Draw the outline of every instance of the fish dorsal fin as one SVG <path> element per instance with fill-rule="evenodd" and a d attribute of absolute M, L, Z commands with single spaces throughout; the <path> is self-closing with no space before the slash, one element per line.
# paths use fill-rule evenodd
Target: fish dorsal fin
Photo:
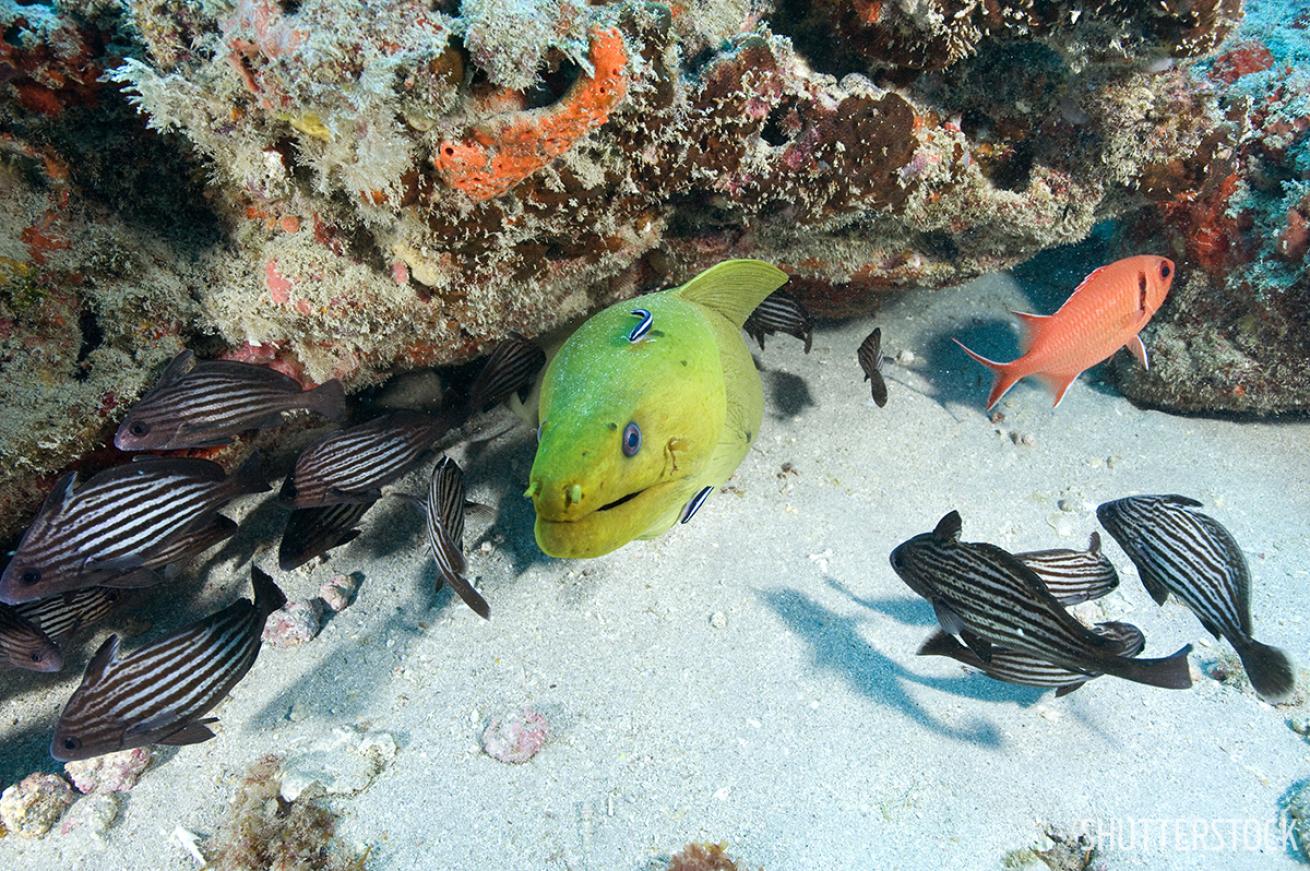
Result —
<path fill-rule="evenodd" d="M 958 511 L 952 510 L 941 519 L 933 531 L 933 535 L 936 540 L 943 543 L 950 542 L 958 542 L 960 538 L 962 529 L 962 521 Z"/>
<path fill-rule="evenodd" d="M 117 634 L 110 635 L 96 652 L 88 665 L 83 678 L 82 686 L 88 686 L 96 684 L 104 678 L 107 671 L 117 657 L 119 645 L 119 639 Z"/>
<path fill-rule="evenodd" d="M 1043 333 L 1049 326 L 1051 322 L 1051 316 L 1011 310 L 1013 315 L 1019 318 L 1024 327 L 1024 334 L 1021 340 L 1021 350 L 1024 354 L 1037 343 Z"/>
<path fill-rule="evenodd" d="M 183 349 L 166 367 L 160 377 L 158 385 L 163 386 L 174 383 L 190 372 L 194 368 L 196 361 L 194 353 L 189 349 Z"/>
<path fill-rule="evenodd" d="M 684 300 L 697 303 L 722 315 L 741 329 L 746 320 L 764 299 L 788 281 L 788 274 L 770 264 L 759 260 L 739 259 L 724 261 L 700 273 L 673 292 Z"/>
<path fill-rule="evenodd" d="M 69 471 L 56 480 L 55 484 L 50 492 L 46 497 L 32 524 L 28 534 L 38 529 L 42 529 L 61 515 L 67 508 L 74 495 L 77 479 L 77 471 Z"/>

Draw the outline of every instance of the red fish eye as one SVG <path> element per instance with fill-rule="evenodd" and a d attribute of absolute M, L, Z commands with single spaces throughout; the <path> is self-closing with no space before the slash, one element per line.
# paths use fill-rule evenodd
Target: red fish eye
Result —
<path fill-rule="evenodd" d="M 1170 278 L 1171 273 L 1171 269 L 1169 263 L 1162 263 L 1160 269 L 1160 274 L 1161 278 L 1166 279 Z"/>
<path fill-rule="evenodd" d="M 624 455 L 630 457 L 636 455 L 640 449 L 642 438 L 640 429 L 635 422 L 629 422 L 623 432 L 622 440 L 621 444 Z"/>

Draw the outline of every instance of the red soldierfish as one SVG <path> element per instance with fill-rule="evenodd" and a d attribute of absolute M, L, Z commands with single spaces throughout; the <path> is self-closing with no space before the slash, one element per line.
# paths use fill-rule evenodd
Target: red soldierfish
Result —
<path fill-rule="evenodd" d="M 1165 257 L 1142 255 L 1117 261 L 1091 272 L 1055 314 L 1047 316 L 1014 311 L 1027 329 L 1022 356 L 1005 364 L 982 357 L 954 339 L 970 357 L 992 370 L 996 377 L 986 407 L 992 408 L 1015 383 L 1032 374 L 1040 378 L 1053 393 L 1057 407 L 1071 383 L 1087 369 L 1111 357 L 1120 347 L 1127 347 L 1144 366 L 1149 366 L 1146 350 L 1138 335 L 1167 297 L 1175 271 L 1174 263 Z"/>

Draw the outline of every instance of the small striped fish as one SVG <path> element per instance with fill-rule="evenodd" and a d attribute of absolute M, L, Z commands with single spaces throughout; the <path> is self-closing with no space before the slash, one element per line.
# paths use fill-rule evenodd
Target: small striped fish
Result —
<path fill-rule="evenodd" d="M 343 502 L 374 502 L 381 496 L 380 488 L 400 477 L 422 462 L 431 451 L 434 443 L 450 426 L 446 418 L 407 411 L 396 411 L 330 434 L 306 448 L 297 459 L 293 472 L 285 479 L 281 492 L 282 499 L 294 508 L 312 508 Z"/>
<path fill-rule="evenodd" d="M 107 587 L 92 587 L 36 601 L 13 606 L 18 613 L 58 643 L 62 643 L 77 632 L 101 620 L 124 600 L 125 591 Z"/>
<path fill-rule="evenodd" d="M 372 501 L 339 503 L 320 507 L 294 510 L 289 514 L 279 547 L 278 556 L 279 567 L 284 571 L 290 571 L 331 550 L 351 541 L 361 533 L 358 526 L 364 515 L 376 503 Z"/>
<path fill-rule="evenodd" d="M 898 546 L 891 554 L 891 565 L 906 584 L 933 603 L 942 630 L 959 637 L 985 662 L 991 659 L 993 646 L 1031 654 L 1045 661 L 1085 674 L 1103 673 L 1154 686 L 1179 689 L 1191 686 L 1187 656 L 1191 648 L 1189 644 L 1167 659 L 1132 659 L 1114 653 L 1112 641 L 1090 631 L 1051 596 L 1040 579 L 1010 553 L 987 543 L 961 543 L 961 519 L 956 511 L 944 516 L 932 533 L 921 534 Z"/>
<path fill-rule="evenodd" d="M 212 525 L 219 509 L 236 496 L 267 491 L 269 487 L 262 473 L 262 458 L 255 453 L 229 477 L 218 464 L 202 459 L 144 458 L 105 470 L 75 489 L 76 473 L 70 471 L 59 480 L 20 541 L 17 551 L 0 578 L 0 602 L 16 604 L 90 586 L 138 587 L 151 585 L 160 579 L 147 569 L 163 564 L 158 555 L 174 556 L 195 546 L 194 531 Z"/>
<path fill-rule="evenodd" d="M 810 353 L 812 343 L 813 321 L 806 309 L 795 297 L 785 290 L 777 290 L 766 297 L 746 319 L 743 328 L 748 335 L 757 341 L 762 351 L 765 346 L 764 339 L 766 335 L 781 332 L 795 337 L 804 341 L 804 353 Z"/>
<path fill-rule="evenodd" d="M 191 350 L 184 350 L 169 364 L 158 382 L 129 410 L 114 436 L 115 446 L 124 451 L 165 450 L 208 447 L 229 444 L 233 437 L 244 431 L 280 425 L 283 413 L 301 408 L 336 422 L 346 417 L 345 395 L 341 383 L 334 379 L 306 392 L 294 378 L 266 367 L 231 361 L 197 361 Z"/>
<path fill-rule="evenodd" d="M 285 596 L 268 575 L 252 565 L 255 602 L 243 598 L 224 609 L 165 638 L 118 657 L 118 636 L 109 637 L 90 661 L 80 685 L 64 707 L 56 727 L 50 753 L 59 761 L 68 761 L 151 744 L 181 745 L 199 743 L 215 736 L 207 726 L 217 718 L 202 719 L 245 675 L 257 659 L 266 618 L 285 603 Z"/>
<path fill-rule="evenodd" d="M 1029 654 L 993 647 L 990 661 L 984 661 L 973 651 L 946 633 L 938 631 L 919 648 L 918 655 L 946 656 L 1004 682 L 1044 688 L 1056 688 L 1056 697 L 1061 697 L 1078 689 L 1087 681 L 1097 676 L 1067 670 L 1043 661 Z M 1145 647 L 1145 637 L 1138 628 L 1128 623 L 1106 622 L 1093 627 L 1092 631 L 1113 640 L 1116 644 L 1109 650 L 1123 656 L 1130 657 L 1138 655 Z"/>
<path fill-rule="evenodd" d="M 857 351 L 857 359 L 865 375 L 865 380 L 870 382 L 873 401 L 880 408 L 885 406 L 888 398 L 887 386 L 881 371 L 883 360 L 880 347 L 881 341 L 881 328 L 876 328 L 863 340 Z"/>
<path fill-rule="evenodd" d="M 1117 588 L 1119 580 L 1115 567 L 1102 552 L 1100 534 L 1092 531 L 1087 550 L 1056 549 L 1018 553 L 1014 556 L 1035 572 L 1053 596 L 1064 605 L 1068 606 L 1100 598 Z"/>
<path fill-rule="evenodd" d="M 1186 497 L 1174 495 L 1148 495 L 1121 499 L 1098 506 L 1097 517 L 1132 560 L 1147 590 L 1157 603 L 1163 605 L 1172 591 L 1215 637 L 1225 637 L 1238 653 L 1254 689 L 1270 702 L 1285 699 L 1294 689 L 1295 673 L 1285 652 L 1254 640 L 1250 612 L 1250 574 L 1243 552 L 1229 531 L 1213 518 L 1196 510 L 1202 503 Z"/>
<path fill-rule="evenodd" d="M 12 607 L 0 604 L 0 662 L 15 668 L 40 672 L 57 672 L 62 668 L 63 660 L 60 650 L 48 635 Z"/>
<path fill-rule="evenodd" d="M 502 402 L 515 393 L 522 399 L 546 361 L 545 353 L 540 347 L 517 333 L 512 333 L 496 346 L 479 372 L 470 389 L 469 409 L 473 412 L 483 412 Z"/>
<path fill-rule="evenodd" d="M 435 466 L 430 478 L 425 503 L 429 547 L 439 571 L 437 589 L 444 580 L 468 606 L 485 619 L 489 619 L 490 613 L 489 605 L 465 577 L 467 566 L 463 551 L 465 496 L 462 471 L 456 462 L 447 455 L 443 455 Z"/>

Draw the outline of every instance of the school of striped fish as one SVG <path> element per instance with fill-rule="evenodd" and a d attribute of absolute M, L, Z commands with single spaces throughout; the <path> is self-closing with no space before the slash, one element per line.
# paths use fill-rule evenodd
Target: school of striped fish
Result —
<path fill-rule="evenodd" d="M 60 672 L 67 642 L 125 605 L 166 591 L 179 566 L 234 536 L 239 526 L 220 511 L 236 500 L 271 490 L 259 452 L 228 472 L 212 460 L 144 453 L 212 448 L 282 424 L 295 412 L 340 425 L 351 417 L 343 389 L 335 380 L 305 390 L 295 379 L 258 364 L 201 360 L 183 350 L 124 417 L 113 442 L 134 458 L 83 480 L 72 470 L 58 478 L 0 574 L 0 664 L 36 672 Z M 1120 579 L 1094 530 L 1085 549 L 1047 549 L 1011 553 L 991 543 L 963 541 L 961 515 L 951 510 L 933 528 L 894 547 L 889 558 L 894 574 L 932 606 L 939 627 L 919 646 L 918 655 L 950 658 L 994 680 L 1069 693 L 1102 675 L 1173 690 L 1192 686 L 1188 643 L 1162 659 L 1141 657 L 1147 642 L 1139 627 L 1113 620 L 1089 625 L 1069 609 L 1119 589 Z M 437 590 L 447 585 L 476 614 L 490 620 L 491 606 L 470 580 L 464 545 L 466 499 L 463 469 L 444 451 L 471 418 L 499 405 L 529 402 L 549 361 L 541 345 L 513 333 L 494 347 L 463 394 L 434 414 L 401 409 L 332 429 L 301 450 L 275 499 L 287 512 L 276 562 L 288 572 L 357 538 L 368 510 L 392 495 L 421 509 Z M 113 634 L 95 652 L 55 725 L 50 751 L 57 760 L 81 759 L 148 744 L 187 745 L 214 738 L 212 711 L 257 662 L 265 622 L 287 599 L 273 578 L 251 564 L 252 595 L 123 654 Z M 1203 628 L 1234 646 L 1257 693 L 1271 702 L 1286 699 L 1296 686 L 1293 665 L 1283 651 L 1255 640 L 1250 609 L 1251 572 L 1233 535 L 1194 500 L 1178 495 L 1144 495 L 1111 500 L 1097 508 L 1097 518 L 1130 559 L 1149 594 L 1159 606 L 1172 594 L 1195 614 Z M 1079 372 L 1125 345 L 1147 363 L 1138 333 L 1167 297 L 1174 265 L 1164 258 L 1140 257 L 1109 265 L 1089 276 L 1060 311 L 1048 318 L 1022 314 L 1031 331 L 1023 358 L 1005 365 L 966 352 L 998 373 L 989 408 L 1021 377 L 1037 373 L 1051 384 L 1058 403 Z M 810 353 L 815 322 L 796 297 L 781 288 L 768 294 L 740 325 L 762 351 L 768 334 L 793 335 Z M 875 327 L 855 352 L 878 408 L 888 404 L 881 329 Z M 653 307 L 633 309 L 620 344 L 637 345 L 661 333 Z M 423 496 L 391 492 L 390 486 L 435 457 Z M 641 446 L 641 430 L 612 427 L 621 454 L 631 457 Z M 691 497 L 677 519 L 687 524 L 715 487 L 706 485 Z"/>

